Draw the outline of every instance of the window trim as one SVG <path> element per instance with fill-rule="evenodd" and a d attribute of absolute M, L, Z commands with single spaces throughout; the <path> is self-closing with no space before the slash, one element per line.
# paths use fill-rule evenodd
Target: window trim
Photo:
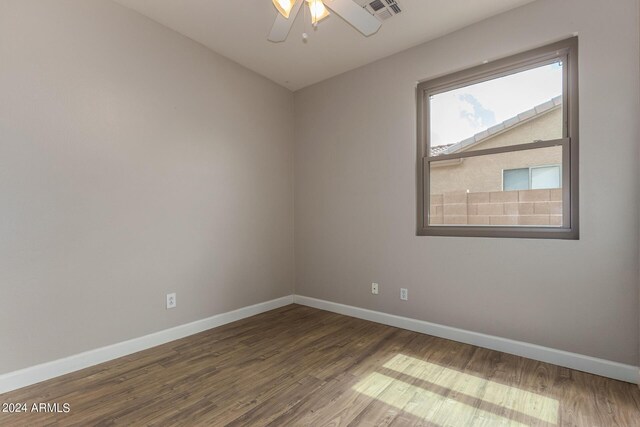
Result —
<path fill-rule="evenodd" d="M 578 38 L 574 37 L 562 41 L 454 73 L 419 83 L 417 89 L 417 236 L 447 236 L 521 238 L 579 239 L 578 186 Z M 430 200 L 429 167 L 431 162 L 459 159 L 469 157 L 547 147 L 562 146 L 563 158 L 561 166 L 563 203 L 563 223 L 562 227 L 525 226 L 428 225 Z M 563 60 L 563 138 L 547 141 L 536 141 L 522 144 L 434 156 L 430 156 L 429 137 L 429 96 L 444 92 L 552 63 L 559 60 Z"/>

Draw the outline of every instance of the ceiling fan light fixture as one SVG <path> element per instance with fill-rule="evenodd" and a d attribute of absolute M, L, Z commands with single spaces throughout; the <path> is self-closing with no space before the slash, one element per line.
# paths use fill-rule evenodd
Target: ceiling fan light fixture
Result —
<path fill-rule="evenodd" d="M 370 36 L 376 33 L 382 25 L 380 19 L 373 15 L 359 3 L 361 1 L 371 1 L 369 0 L 358 0 L 357 4 L 354 0 L 332 0 L 328 3 L 324 3 L 328 0 L 271 0 L 279 11 L 281 5 L 288 7 L 282 9 L 285 13 L 290 12 L 290 19 L 284 14 L 277 14 L 273 25 L 268 37 L 269 41 L 276 43 L 284 42 L 288 35 L 301 8 L 304 9 L 306 21 L 306 14 L 307 10 L 304 5 L 305 2 L 312 16 L 312 24 L 315 29 L 319 21 L 329 16 L 329 12 L 325 6 L 326 4 L 331 9 L 331 13 L 334 13 L 343 19 L 361 33 L 365 36 Z M 398 0 L 384 0 L 387 4 L 396 5 Z M 292 4 L 291 8 L 287 6 Z"/>
<path fill-rule="evenodd" d="M 276 8 L 280 14 L 284 17 L 288 19 L 291 11 L 294 5 L 294 0 L 272 0 L 273 3 Z"/>
<path fill-rule="evenodd" d="M 312 24 L 316 24 L 323 19 L 329 16 L 330 13 L 321 0 L 306 0 L 308 4 L 312 20 Z"/>

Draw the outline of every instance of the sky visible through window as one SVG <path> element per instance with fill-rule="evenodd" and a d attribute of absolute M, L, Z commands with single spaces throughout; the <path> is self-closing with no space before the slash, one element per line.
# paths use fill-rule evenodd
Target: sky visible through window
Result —
<path fill-rule="evenodd" d="M 432 147 L 459 142 L 534 107 L 562 94 L 562 63 L 554 63 L 435 95 L 430 98 L 430 138 Z"/>

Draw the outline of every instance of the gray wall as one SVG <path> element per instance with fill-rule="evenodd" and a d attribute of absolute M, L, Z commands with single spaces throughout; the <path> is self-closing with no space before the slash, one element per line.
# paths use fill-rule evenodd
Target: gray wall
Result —
<path fill-rule="evenodd" d="M 612 5 L 595 0 L 539 1 L 295 93 L 296 169 L 295 206 L 296 292 L 302 294 L 633 364 L 638 363 L 638 238 L 638 116 L 640 112 L 637 1 L 623 0 Z M 293 289 L 293 94 L 158 24 L 106 0 L 0 0 L 0 349 L 0 374 L 292 293 Z M 576 32 L 580 34 L 581 160 L 581 241 L 550 241 L 415 237 L 415 82 L 560 39 Z M 164 310 L 166 292 L 178 292 L 178 308 Z M 397 289 L 408 286 L 410 301 L 400 302 Z M 372 280 L 382 284 L 379 297 L 369 294 Z M 610 207 L 628 206 L 612 217 Z"/>
<path fill-rule="evenodd" d="M 293 93 L 163 27 L 110 1 L 84 0 L 69 1 L 1 0 L 0 13 L 0 374 L 293 293 Z M 178 307 L 172 311 L 164 308 L 166 292 L 177 291 Z"/>
<path fill-rule="evenodd" d="M 598 0 L 541 0 L 297 92 L 295 96 L 296 123 L 295 196 L 296 293 L 570 351 L 634 365 L 638 364 L 638 163 L 639 115 L 638 13 L 636 0 L 605 2 Z M 579 241 L 416 237 L 415 153 L 416 149 L 415 82 L 438 76 L 571 36 L 576 31 L 580 38 L 580 115 L 581 237 Z M 409 288 L 409 302 L 399 301 L 399 287 Z M 370 283 L 380 282 L 380 296 L 370 295 Z"/>

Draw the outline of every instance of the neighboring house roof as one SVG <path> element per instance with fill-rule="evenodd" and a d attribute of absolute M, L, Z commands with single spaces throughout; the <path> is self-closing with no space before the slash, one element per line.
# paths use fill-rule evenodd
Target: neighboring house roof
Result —
<path fill-rule="evenodd" d="M 562 96 L 560 95 L 519 114 L 487 129 L 459 142 L 445 145 L 436 146 L 431 148 L 431 156 L 450 154 L 464 150 L 480 143 L 492 137 L 501 132 L 509 130 L 520 125 L 525 122 L 529 121 L 560 107 L 562 103 Z"/>
<path fill-rule="evenodd" d="M 431 150 L 431 156 L 443 154 L 443 152 L 448 151 L 446 150 L 454 145 L 456 145 L 456 143 L 453 143 L 449 144 L 432 147 Z"/>

